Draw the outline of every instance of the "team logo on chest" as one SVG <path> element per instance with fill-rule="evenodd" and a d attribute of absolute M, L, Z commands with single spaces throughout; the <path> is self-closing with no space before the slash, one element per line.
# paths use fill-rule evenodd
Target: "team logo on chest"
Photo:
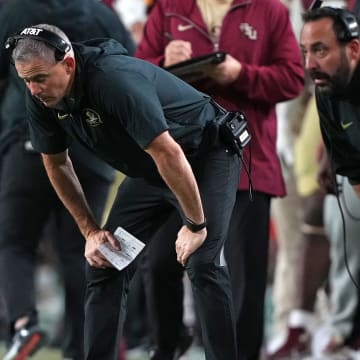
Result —
<path fill-rule="evenodd" d="M 82 113 L 83 116 L 88 125 L 92 127 L 96 127 L 102 124 L 103 123 L 99 114 L 94 110 L 89 108 L 85 108 Z"/>
<path fill-rule="evenodd" d="M 257 40 L 257 30 L 253 28 L 250 24 L 246 23 L 241 23 L 240 26 L 240 30 L 248 39 L 253 40 Z"/>

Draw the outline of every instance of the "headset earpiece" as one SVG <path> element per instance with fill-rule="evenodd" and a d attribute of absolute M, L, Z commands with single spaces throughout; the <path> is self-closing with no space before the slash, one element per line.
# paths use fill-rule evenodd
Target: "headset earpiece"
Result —
<path fill-rule="evenodd" d="M 29 38 L 44 42 L 55 49 L 55 57 L 56 61 L 61 61 L 64 57 L 67 52 L 71 50 L 71 45 L 56 34 L 50 31 L 40 28 L 33 27 L 29 27 L 24 29 L 19 33 L 13 36 L 9 37 L 5 43 L 5 48 L 11 51 L 14 50 L 19 40 Z"/>
<path fill-rule="evenodd" d="M 343 30 L 343 33 L 339 36 L 339 40 L 347 42 L 353 39 L 359 38 L 360 36 L 359 24 L 356 15 L 348 10 L 340 8 L 326 7 L 327 8 L 331 9 L 336 15 L 336 16 L 340 22 Z"/>
<path fill-rule="evenodd" d="M 360 33 L 359 30 L 359 26 L 358 21 L 355 15 L 351 12 L 347 10 L 343 9 L 338 9 L 337 13 L 343 25 L 344 30 L 344 34 L 341 40 L 345 41 L 349 41 L 356 38 L 359 38 Z"/>

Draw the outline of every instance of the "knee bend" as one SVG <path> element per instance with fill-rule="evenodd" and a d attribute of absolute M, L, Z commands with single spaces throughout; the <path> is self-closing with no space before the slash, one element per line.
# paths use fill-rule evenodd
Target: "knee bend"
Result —
<path fill-rule="evenodd" d="M 193 282 L 197 282 L 206 279 L 216 278 L 218 273 L 225 271 L 222 267 L 213 263 L 208 263 L 196 264 L 189 262 L 189 263 L 190 264 L 186 265 L 186 269 L 189 279 Z"/>
<path fill-rule="evenodd" d="M 167 274 L 171 274 L 173 276 L 177 276 L 182 277 L 182 276 L 184 269 L 176 260 L 177 259 L 171 259 L 171 261 L 151 261 L 147 262 L 143 265 L 142 270 L 152 275 L 152 276 L 161 277 Z"/>

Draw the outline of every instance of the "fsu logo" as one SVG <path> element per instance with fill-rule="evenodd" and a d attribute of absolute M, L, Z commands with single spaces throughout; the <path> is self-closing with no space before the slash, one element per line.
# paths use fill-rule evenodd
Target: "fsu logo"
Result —
<path fill-rule="evenodd" d="M 83 111 L 83 116 L 88 125 L 92 127 L 96 127 L 102 124 L 103 123 L 99 114 L 94 110 L 89 108 L 85 108 Z"/>
<path fill-rule="evenodd" d="M 253 40 L 257 40 L 257 31 L 252 26 L 247 23 L 241 23 L 240 26 L 240 30 L 248 39 Z"/>

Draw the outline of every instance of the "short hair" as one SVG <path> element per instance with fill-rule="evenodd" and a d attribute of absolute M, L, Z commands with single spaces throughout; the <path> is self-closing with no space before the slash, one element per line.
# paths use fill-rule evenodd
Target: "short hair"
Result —
<path fill-rule="evenodd" d="M 26 61 L 30 60 L 34 58 L 40 58 L 50 63 L 55 63 L 58 61 L 55 56 L 56 49 L 52 46 L 46 42 L 32 38 L 26 38 L 26 37 L 18 40 L 14 49 L 12 53 L 12 57 L 13 61 Z M 71 42 L 65 33 L 59 28 L 53 25 L 45 24 L 39 24 L 32 27 L 44 29 L 51 32 L 57 35 L 65 41 L 71 46 Z M 72 51 L 72 47 L 70 51 Z"/>
<path fill-rule="evenodd" d="M 329 18 L 333 20 L 333 30 L 336 36 L 337 40 L 341 43 L 346 43 L 350 41 L 355 38 L 359 38 L 359 34 L 358 27 L 359 29 L 358 21 L 355 15 L 349 11 L 344 9 L 325 6 L 326 7 L 322 7 L 309 10 L 302 15 L 302 17 L 304 24 L 325 18 Z M 352 25 L 356 24 L 356 30 L 355 32 L 356 36 L 354 36 L 354 30 L 349 28 L 348 23 L 349 17 Z"/>

